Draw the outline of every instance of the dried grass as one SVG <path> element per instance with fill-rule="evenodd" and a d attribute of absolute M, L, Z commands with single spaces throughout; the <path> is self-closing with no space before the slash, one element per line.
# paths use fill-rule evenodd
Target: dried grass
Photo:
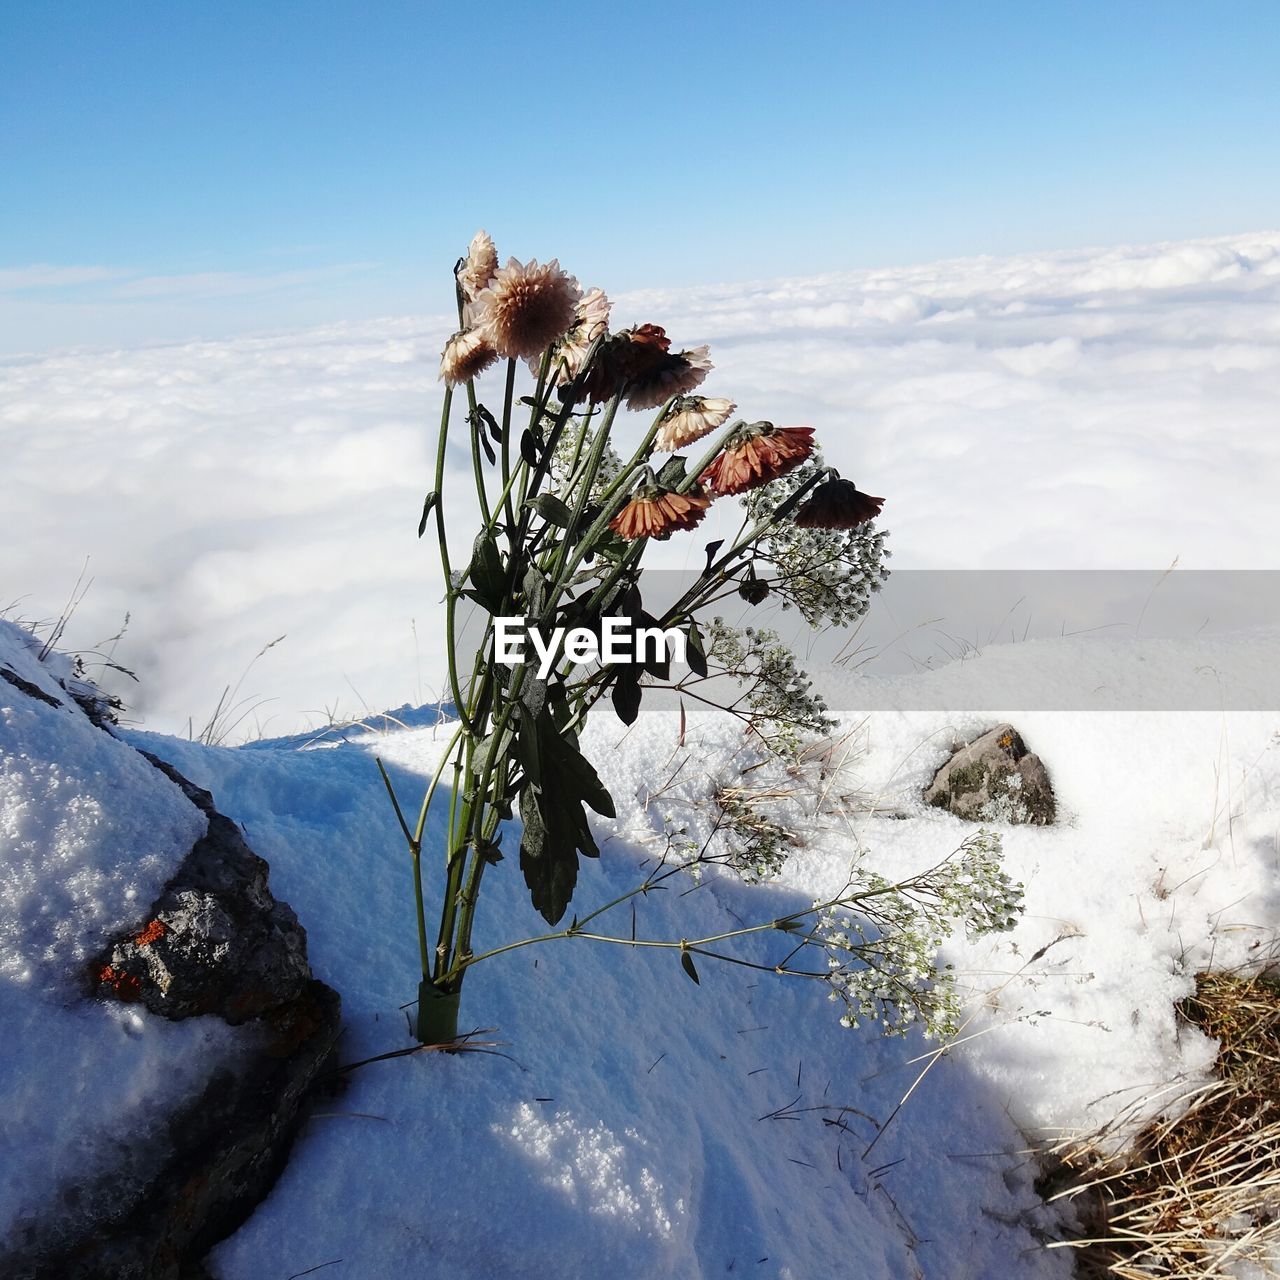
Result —
<path fill-rule="evenodd" d="M 1280 986 L 1273 975 L 1214 972 L 1198 975 L 1196 993 L 1181 1004 L 1180 1015 L 1218 1041 L 1217 1078 L 1182 1096 L 1171 1117 L 1150 1122 L 1122 1156 L 1116 1157 L 1107 1132 L 1062 1142 L 1050 1152 L 1044 1190 L 1051 1200 L 1070 1200 L 1082 1226 L 1081 1238 L 1059 1242 L 1078 1251 L 1077 1275 L 1087 1280 L 1117 1277 L 1121 1280 L 1196 1280 L 1228 1276 L 1280 1276 Z"/>

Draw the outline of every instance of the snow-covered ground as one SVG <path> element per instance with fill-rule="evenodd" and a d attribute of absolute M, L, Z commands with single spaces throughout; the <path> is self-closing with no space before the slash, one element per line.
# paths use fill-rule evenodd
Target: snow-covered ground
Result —
<path fill-rule="evenodd" d="M 681 343 L 711 343 L 710 394 L 734 397 L 745 417 L 814 424 L 830 460 L 869 491 L 883 496 L 895 567 L 1164 569 L 1178 556 L 1182 568 L 1280 568 L 1280 507 L 1273 498 L 1280 469 L 1280 232 L 1192 242 L 1028 255 L 621 297 L 615 322 L 658 321 Z M 113 654 L 142 678 L 126 690 L 133 713 L 163 732 L 199 731 L 260 649 L 285 635 L 248 673 L 236 696 L 254 710 L 229 740 L 427 700 L 438 687 L 437 568 L 432 548 L 414 540 L 438 408 L 437 357 L 451 323 L 441 314 L 233 340 L 10 358 L 0 363 L 0 455 L 5 460 L 5 513 L 26 535 L 0 542 L 0 604 L 27 618 L 56 617 L 88 557 L 92 587 L 67 632 L 74 648 L 93 648 L 131 622 Z M 443 263 L 440 290 L 423 305 L 444 308 L 450 295 Z M 551 257 L 556 245 L 511 246 L 501 249 Z"/>
<path fill-rule="evenodd" d="M 1042 1247 L 1056 1224 L 1034 1194 L 1027 1139 L 1154 1113 L 1209 1071 L 1215 1045 L 1175 1022 L 1173 1002 L 1191 990 L 1196 968 L 1255 957 L 1271 944 L 1280 898 L 1280 718 L 1274 713 L 1095 713 L 1013 713 L 1030 746 L 1048 763 L 1061 805 L 1058 826 L 1002 828 L 1007 869 L 1027 886 L 1026 911 L 1014 932 L 979 943 L 955 940 L 946 948 L 967 998 L 963 1034 L 944 1057 L 927 1041 L 842 1029 L 821 985 L 703 963 L 695 987 L 671 954 L 572 941 L 534 946 L 481 963 L 467 981 L 462 1024 L 491 1029 L 505 1056 L 416 1056 L 366 1065 L 310 1119 L 280 1184 L 250 1221 L 212 1255 L 217 1280 L 282 1279 L 316 1266 L 356 1280 L 439 1271 L 470 1280 L 502 1275 L 655 1277 L 850 1275 L 875 1280 L 1069 1276 L 1068 1254 Z M 409 1044 L 402 1006 L 417 986 L 408 862 L 372 759 L 379 754 L 410 804 L 442 748 L 439 727 L 349 734 L 343 744 L 302 751 L 291 741 L 218 749 L 145 732 L 127 735 L 208 788 L 272 865 L 272 885 L 306 923 L 314 971 L 343 993 L 347 1062 Z M 743 920 L 775 918 L 840 886 L 852 858 L 892 876 L 936 862 L 974 828 L 922 804 L 919 793 L 954 741 L 1003 716 L 879 710 L 841 725 L 843 768 L 787 803 L 797 845 L 780 884 L 752 888 L 711 878 L 695 891 L 652 894 L 638 908 L 639 937 L 705 936 Z M 7 1019 L 0 1074 L 26 1101 L 25 1127 L 6 1140 L 6 1170 L 34 1149 L 58 1179 L 139 1116 L 35 1070 L 28 1054 L 54 1048 L 88 1080 L 127 1051 L 138 1081 L 154 1080 L 154 1047 L 200 1026 L 134 1028 L 120 1011 L 57 1011 L 30 963 L 0 973 Z M 716 784 L 741 781 L 741 739 L 730 723 L 694 719 L 680 748 L 675 718 L 656 711 L 626 730 L 604 712 L 583 743 L 620 804 L 617 823 L 600 823 L 604 856 L 584 869 L 575 910 L 602 902 L 637 883 L 641 860 L 658 850 L 657 815 L 684 807 L 694 822 Z M 43 970 L 72 967 L 79 952 L 46 940 L 48 901 L 86 937 L 144 914 L 147 887 L 120 896 L 116 826 L 87 801 L 68 805 L 57 839 L 68 856 L 20 862 L 0 920 L 9 956 L 39 952 Z M 43 837 L 37 770 L 24 765 L 23 712 L 4 712 L 4 832 L 22 848 Z M 542 930 L 511 859 L 489 875 L 476 940 L 484 947 Z M 906 702 L 914 681 L 993 679 L 1023 656 L 1015 644 L 928 675 L 898 678 Z M 86 786 L 85 742 L 57 743 L 61 795 Z M 118 771 L 98 780 L 124 810 L 155 771 L 129 781 Z M 1202 651 L 1168 646 L 1161 656 L 1171 678 Z M 0 1205 L 11 1216 L 26 1189 L 13 1178 Z M 1078 645 L 1060 642 L 1059 669 L 1083 662 Z M 829 688 L 859 678 L 824 671 Z M 439 850 L 439 817 L 430 825 L 428 848 Z M 41 679 L 29 652 L 21 673 Z"/>

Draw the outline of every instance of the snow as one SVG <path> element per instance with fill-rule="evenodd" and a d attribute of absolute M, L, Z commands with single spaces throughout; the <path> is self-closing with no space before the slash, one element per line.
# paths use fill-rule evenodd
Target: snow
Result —
<path fill-rule="evenodd" d="M 42 665 L 37 644 L 12 624 L 0 620 L 0 665 L 55 704 L 17 692 L 8 680 L 0 681 L 0 848 L 4 872 L 0 887 L 0 1073 L 4 1088 L 5 1119 L 0 1131 L 0 1238 L 17 1237 L 26 1218 L 49 1209 L 67 1187 L 84 1187 L 97 1171 L 112 1167 L 124 1136 L 148 1129 L 157 1100 L 193 1097 L 209 1078 L 230 1040 L 229 1028 L 207 1020 L 174 1024 L 141 1017 L 131 1009 L 79 999 L 89 983 L 88 962 L 112 934 L 136 925 L 190 846 L 205 832 L 206 820 L 175 785 L 126 745 L 96 728 L 73 706 L 60 681 L 72 679 L 70 664 L 61 654 Z M 62 1210 L 70 1221 L 81 1211 L 69 1200 Z M 163 1136 L 156 1133 L 151 1155 L 163 1155 Z"/>
<path fill-rule="evenodd" d="M 252 1218 L 211 1256 L 217 1280 L 291 1274 L 335 1260 L 356 1280 L 437 1268 L 460 1277 L 581 1274 L 808 1277 L 844 1264 L 869 1278 L 1068 1277 L 1069 1255 L 1041 1246 L 1061 1228 L 1035 1195 L 1026 1140 L 1116 1121 L 1120 1137 L 1207 1075 L 1215 1045 L 1174 1021 L 1173 1002 L 1190 991 L 1197 967 L 1249 959 L 1269 941 L 1280 894 L 1280 754 L 1274 713 L 1070 712 L 1017 713 L 1016 725 L 1051 769 L 1063 815 L 1055 828 L 1003 827 L 1007 870 L 1027 885 L 1027 912 L 1011 935 L 947 945 L 968 1002 L 961 1041 L 941 1057 L 934 1043 L 842 1029 L 821 985 L 702 962 L 695 987 L 670 953 L 563 940 L 485 960 L 468 978 L 462 1018 L 496 1054 L 422 1055 L 359 1066 L 310 1119 L 280 1183 Z M 386 761 L 398 792 L 412 804 L 446 738 L 427 714 L 416 727 L 354 731 L 317 749 L 287 739 L 231 750 L 143 732 L 125 735 L 209 789 L 272 867 L 272 886 L 307 926 L 313 969 L 344 996 L 343 1061 L 353 1062 L 410 1044 L 403 1011 L 417 987 L 408 862 L 372 757 Z M 796 783 L 782 810 L 799 841 L 780 884 L 752 888 L 712 876 L 691 892 L 650 894 L 637 908 L 639 937 L 692 937 L 789 913 L 838 886 L 854 856 L 887 875 L 923 868 L 956 847 L 973 827 L 923 805 L 919 791 L 955 741 L 1000 721 L 1004 712 L 878 709 L 839 727 L 839 773 Z M 138 1124 L 144 1095 L 177 1060 L 189 1069 L 162 1087 L 187 1090 L 221 1042 L 205 1018 L 170 1026 L 106 1005 L 71 1005 L 7 974 L 3 1074 L 23 1116 L 5 1142 L 42 1152 L 39 1168 L 5 1162 L 7 1220 L 88 1176 L 110 1139 Z M 673 715 L 657 710 L 628 729 L 599 714 L 584 742 L 618 801 L 619 819 L 599 824 L 604 856 L 584 869 L 577 907 L 601 903 L 635 884 L 660 842 L 659 816 L 673 806 L 704 823 L 710 790 L 741 775 L 742 738 L 731 723 L 691 716 L 682 748 Z M 82 807 L 64 837 L 95 874 L 80 917 L 88 934 L 132 920 L 163 867 L 116 902 L 106 888 L 121 861 L 96 814 Z M 476 940 L 481 948 L 543 931 L 510 858 L 488 876 Z M 1028 646 L 1003 645 L 934 672 L 896 677 L 904 703 L 921 679 L 966 690 L 975 662 L 1015 670 Z M 63 775 L 93 776 L 83 763 L 129 752 L 81 719 L 79 737 L 54 743 Z M 3 755 L 22 778 L 25 723 L 38 713 L 67 733 L 72 713 L 10 696 Z M 165 782 L 149 765 L 130 773 L 109 777 L 118 808 L 131 813 Z M 5 660 L 55 698 L 61 691 L 9 626 Z M 1039 642 L 1065 677 L 1088 670 L 1080 644 Z M 42 972 L 72 976 L 85 944 L 70 943 Z M 32 936 L 12 894 L 1 921 L 8 937 Z M 61 884 L 60 859 L 32 859 L 22 874 Z M 128 1080 L 105 1108 L 95 1080 Z M 432 814 L 427 849 L 439 849 L 441 814 Z M 57 1054 L 58 1088 L 40 1067 Z M 191 835 L 171 814 L 169 841 Z M 850 677 L 820 671 L 834 692 Z"/>
<path fill-rule="evenodd" d="M 745 417 L 816 425 L 830 461 L 869 491 L 886 496 L 895 567 L 1163 570 L 1178 556 L 1183 569 L 1276 569 L 1280 527 L 1274 487 L 1280 464 L 1274 421 L 1280 375 L 1280 232 L 1180 243 L 962 260 L 920 266 L 627 295 L 616 300 L 616 322 L 661 321 L 680 344 L 710 343 L 715 367 L 706 391 L 735 398 Z M 0 433 L 11 518 L 40 536 L 0 544 L 1 602 L 23 617 L 56 617 L 88 556 L 93 586 L 71 620 L 74 646 L 94 649 L 132 618 L 113 656 L 142 675 L 140 687 L 115 678 L 133 712 L 159 731 L 199 734 L 228 686 L 247 715 L 228 740 L 291 731 L 438 695 L 437 568 L 432 548 L 412 537 L 430 476 L 429 454 L 439 400 L 437 356 L 453 323 L 441 314 L 217 341 L 15 357 L 0 363 Z M 468 459 L 455 458 L 449 477 L 464 481 Z M 261 648 L 286 636 L 246 672 Z"/>
<path fill-rule="evenodd" d="M 459 1276 L 596 1274 L 703 1276 L 740 1268 L 777 1278 L 813 1276 L 853 1250 L 868 1277 L 1070 1274 L 1065 1258 L 1040 1254 L 1028 1229 L 1041 1216 L 1022 1142 L 988 1084 L 959 1062 L 943 1061 L 931 1076 L 935 1102 L 905 1109 L 869 1158 L 859 1156 L 918 1072 L 901 1046 L 845 1032 L 820 991 L 704 965 L 696 988 L 671 956 L 577 944 L 520 951 L 477 967 L 468 981 L 465 1010 L 511 1057 L 420 1058 L 373 1064 L 352 1073 L 350 1091 L 310 1125 L 285 1179 L 251 1223 L 217 1251 L 212 1264 L 219 1278 L 292 1272 L 340 1256 L 353 1277 L 411 1273 L 423 1260 Z M 272 864 L 273 884 L 307 922 L 313 965 L 344 995 L 344 1059 L 357 1060 L 407 1043 L 399 1004 L 413 997 L 417 980 L 405 857 L 370 757 L 378 750 L 407 796 L 439 750 L 438 730 L 417 729 L 323 751 L 214 750 L 148 735 L 138 737 L 216 793 Z M 758 902 L 739 888 L 717 884 L 687 897 L 660 895 L 638 915 L 642 935 L 709 934 Z M 477 944 L 496 943 L 540 927 L 510 860 L 488 880 Z M 637 852 L 617 838 L 583 877 L 589 902 L 616 895 L 638 879 Z M 769 915 L 807 900 L 767 889 Z M 950 1177 L 931 1155 L 942 1142 L 962 1177 Z M 623 786 L 640 782 L 627 763 Z"/>
<path fill-rule="evenodd" d="M 0 665 L 39 688 L 57 707 L 27 697 L 17 698 L 7 683 L 0 709 L 6 747 L 0 762 L 0 823 L 6 851 L 0 930 L 0 973 L 17 982 L 35 983 L 52 992 L 65 982 L 66 969 L 85 960 L 154 899 L 180 858 L 205 829 L 205 819 L 173 783 L 159 777 L 152 765 L 110 736 L 95 730 L 40 661 L 24 632 L 0 620 Z M 125 808 L 113 802 L 119 792 L 137 798 Z"/>
<path fill-rule="evenodd" d="M 1280 895 L 1280 754 L 1274 713 L 1034 712 L 1014 717 L 1029 746 L 1047 760 L 1064 813 L 1058 827 L 1002 827 L 1007 869 L 1027 886 L 1026 914 L 1011 935 L 947 946 L 968 999 L 962 1042 L 942 1058 L 931 1043 L 842 1030 L 820 987 L 702 963 L 696 988 L 669 955 L 579 942 L 542 944 L 484 962 L 468 978 L 462 1019 L 511 1056 L 415 1057 L 359 1067 L 346 1093 L 311 1121 L 281 1184 L 255 1216 L 213 1255 L 218 1280 L 298 1271 L 339 1257 L 352 1277 L 410 1273 L 424 1261 L 462 1277 L 509 1273 L 713 1276 L 743 1268 L 778 1277 L 826 1274 L 840 1258 L 866 1277 L 1068 1276 L 1069 1260 L 1037 1242 L 1052 1225 L 1033 1193 L 1026 1141 L 1116 1121 L 1120 1137 L 1207 1076 L 1216 1046 L 1175 1021 L 1173 1003 L 1190 992 L 1196 968 L 1254 957 L 1270 938 Z M 344 1060 L 353 1062 L 409 1043 L 399 1005 L 412 999 L 417 980 L 406 857 L 373 768 L 376 751 L 411 804 L 444 741 L 439 727 L 361 734 L 332 749 L 212 749 L 148 734 L 135 737 L 215 793 L 272 865 L 273 884 L 307 923 L 315 970 L 344 992 Z M 639 907 L 639 936 L 693 937 L 797 908 L 838 886 L 855 851 L 890 876 L 931 864 L 973 828 L 923 805 L 918 794 L 953 742 L 999 722 L 1004 712 L 876 711 L 840 726 L 848 757 L 838 781 L 822 785 L 845 799 L 823 816 L 802 792 L 789 811 L 800 839 L 781 885 L 751 889 L 714 880 L 689 895 L 657 894 Z M 734 777 L 740 737 L 720 721 L 691 719 L 680 750 L 675 717 L 656 711 L 628 730 L 599 715 L 585 743 L 620 805 L 599 865 L 584 869 L 577 908 L 603 902 L 637 882 L 639 858 L 659 847 L 655 815 Z M 542 931 L 510 859 L 486 879 L 479 946 Z M 994 675 L 1022 660 L 1024 646 L 1001 645 L 982 655 Z M 1080 646 L 1066 640 L 1044 650 L 1082 678 Z M 971 662 L 928 674 L 964 687 Z M 929 1069 L 897 1116 L 892 1112 L 927 1065 Z"/>

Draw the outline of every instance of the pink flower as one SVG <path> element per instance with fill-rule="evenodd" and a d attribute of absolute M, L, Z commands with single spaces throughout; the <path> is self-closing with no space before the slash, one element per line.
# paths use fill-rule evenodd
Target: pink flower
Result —
<path fill-rule="evenodd" d="M 478 330 L 472 329 L 454 334 L 447 342 L 442 354 L 439 377 L 452 387 L 471 380 L 497 361 L 498 355 L 486 335 Z"/>
<path fill-rule="evenodd" d="M 475 323 L 499 356 L 527 360 L 538 357 L 574 323 L 576 306 L 581 296 L 581 291 L 575 278 L 561 270 L 556 259 L 542 266 L 532 259 L 526 266 L 512 257 L 475 300 Z"/>

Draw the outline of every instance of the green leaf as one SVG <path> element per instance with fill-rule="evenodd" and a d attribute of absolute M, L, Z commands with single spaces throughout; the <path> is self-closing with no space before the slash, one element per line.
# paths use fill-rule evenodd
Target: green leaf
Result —
<path fill-rule="evenodd" d="M 566 691 L 563 685 L 554 685 L 548 691 L 548 705 L 553 723 L 558 732 L 564 733 L 574 713 Z"/>
<path fill-rule="evenodd" d="M 519 700 L 522 707 L 530 716 L 535 718 L 541 715 L 546 704 L 547 688 L 546 681 L 527 674 L 520 688 Z"/>
<path fill-rule="evenodd" d="M 668 680 L 670 675 L 670 660 L 665 645 L 661 648 L 662 657 L 648 656 L 642 665 L 643 670 L 663 681 Z M 660 624 L 657 619 L 645 611 L 641 611 L 639 615 L 634 621 L 634 628 L 658 628 Z M 652 654 L 652 646 L 646 645 L 646 652 Z"/>
<path fill-rule="evenodd" d="M 515 755 L 525 773 L 528 783 L 541 790 L 543 783 L 542 758 L 540 742 L 539 722 L 537 717 L 522 715 L 520 726 L 517 732 L 514 745 Z"/>
<path fill-rule="evenodd" d="M 471 581 L 477 593 L 476 599 L 492 613 L 496 613 L 501 606 L 506 590 L 506 572 L 495 539 L 485 530 L 477 536 L 474 546 L 472 559 L 468 570 Z"/>
<path fill-rule="evenodd" d="M 587 857 L 599 858 L 599 849 L 594 840 L 586 813 L 582 806 L 576 802 L 568 808 L 569 825 L 573 833 L 571 838 L 581 852 Z"/>
<path fill-rule="evenodd" d="M 522 713 L 522 725 L 517 737 L 517 752 L 529 775 L 528 757 L 534 757 L 533 768 L 542 770 L 541 786 L 534 786 L 527 777 L 518 802 L 524 827 L 520 850 L 520 863 L 533 905 L 553 926 L 563 916 L 577 883 L 579 853 L 590 858 L 600 856 L 583 802 L 606 817 L 616 816 L 613 801 L 593 768 L 577 748 L 575 734 L 557 727 L 554 715 L 563 693 L 553 688 L 540 714 L 535 718 Z"/>
<path fill-rule="evenodd" d="M 695 621 L 690 621 L 687 632 L 686 661 L 692 672 L 699 677 L 706 678 L 708 671 L 708 666 L 705 654 L 704 643 L 699 629 Z"/>
<path fill-rule="evenodd" d="M 520 865 L 534 906 L 552 926 L 561 919 L 571 899 L 577 881 L 578 861 L 574 828 L 563 805 L 544 811 L 540 798 L 527 789 L 521 799 L 521 811 L 524 827 L 520 850 Z M 581 818 L 581 811 L 576 804 L 572 807 Z"/>
<path fill-rule="evenodd" d="M 524 576 L 522 586 L 526 604 L 525 612 L 529 615 L 541 615 L 546 603 L 547 579 L 536 564 L 531 564 Z"/>
<path fill-rule="evenodd" d="M 462 588 L 456 592 L 460 596 L 472 600 L 490 613 L 495 613 L 498 607 L 498 602 L 493 600 L 487 595 L 480 592 L 473 588 Z M 506 670 L 505 666 L 502 670 Z"/>
<path fill-rule="evenodd" d="M 591 551 L 612 562 L 620 562 L 633 545 L 631 542 L 614 533 L 606 527 L 591 545 Z"/>
<path fill-rule="evenodd" d="M 570 851 L 566 856 L 555 855 L 537 859 L 528 859 L 523 844 L 521 850 L 521 865 L 533 906 L 552 927 L 559 922 L 572 898 L 577 878 L 578 866 L 576 853 Z"/>
<path fill-rule="evenodd" d="M 438 503 L 440 498 L 439 492 L 434 490 L 427 493 L 424 502 L 418 529 L 418 537 L 421 538 L 425 532 L 430 514 Z"/>
<path fill-rule="evenodd" d="M 520 437 L 520 450 L 522 458 L 531 467 L 537 466 L 539 459 L 538 443 L 532 431 L 526 428 Z"/>
<path fill-rule="evenodd" d="M 700 985 L 700 979 L 695 966 L 691 954 L 687 951 L 681 950 L 681 964 L 685 972 L 691 979 L 696 984 Z"/>
<path fill-rule="evenodd" d="M 472 771 L 478 776 L 483 775 L 492 750 L 494 761 L 498 761 L 510 746 L 514 734 L 509 725 L 502 731 L 501 735 L 490 733 L 478 744 L 472 759 Z"/>
<path fill-rule="evenodd" d="M 544 753 L 544 766 L 549 766 L 573 798 L 584 801 L 597 813 L 610 818 L 617 817 L 614 802 L 591 764 L 566 737 L 556 730 L 549 716 L 544 713 L 538 721 Z"/>
<path fill-rule="evenodd" d="M 526 789 L 520 800 L 520 812 L 523 828 L 521 839 L 521 862 L 523 867 L 526 858 L 537 859 L 542 856 L 546 848 L 547 832 L 536 797 L 532 790 Z"/>
<path fill-rule="evenodd" d="M 548 522 L 559 527 L 567 528 L 572 520 L 572 512 L 565 502 L 555 495 L 546 492 L 528 500 L 526 504 L 534 509 Z"/>
<path fill-rule="evenodd" d="M 681 455 L 676 455 L 669 458 L 657 474 L 656 479 L 658 485 L 670 489 L 674 489 L 686 479 L 685 457 Z"/>
<path fill-rule="evenodd" d="M 491 412 L 482 404 L 477 404 L 474 410 L 467 415 L 468 421 L 482 436 L 486 431 L 496 443 L 502 439 L 501 428 Z"/>
<path fill-rule="evenodd" d="M 636 720 L 640 709 L 642 695 L 638 679 L 621 677 L 615 682 L 611 697 L 615 711 L 622 723 L 630 725 Z"/>

